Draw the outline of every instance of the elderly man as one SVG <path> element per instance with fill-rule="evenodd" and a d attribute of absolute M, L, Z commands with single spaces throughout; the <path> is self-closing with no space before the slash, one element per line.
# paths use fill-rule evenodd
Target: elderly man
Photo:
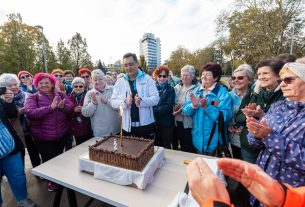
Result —
<path fill-rule="evenodd" d="M 114 90 L 111 99 L 111 103 L 114 108 L 120 108 L 121 105 L 123 109 L 122 120 L 123 134 L 129 136 L 144 137 L 142 138 L 153 139 L 154 137 L 154 116 L 152 107 L 158 104 L 159 100 L 159 94 L 153 79 L 138 68 L 138 60 L 136 55 L 132 53 L 128 53 L 123 56 L 123 62 L 126 72 L 124 78 L 118 79 L 114 87 Z"/>

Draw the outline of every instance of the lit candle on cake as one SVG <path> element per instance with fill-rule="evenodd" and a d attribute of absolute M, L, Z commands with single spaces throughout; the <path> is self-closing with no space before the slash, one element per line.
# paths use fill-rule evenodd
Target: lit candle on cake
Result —
<path fill-rule="evenodd" d="M 123 135 L 122 122 L 123 111 L 123 107 L 121 104 L 120 107 L 120 144 L 122 148 L 123 144 L 123 138 L 122 133 Z"/>

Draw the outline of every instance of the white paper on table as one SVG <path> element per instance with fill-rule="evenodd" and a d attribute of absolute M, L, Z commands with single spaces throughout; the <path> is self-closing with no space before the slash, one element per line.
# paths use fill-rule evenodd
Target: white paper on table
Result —
<path fill-rule="evenodd" d="M 88 153 L 87 153 L 79 158 L 79 169 L 88 172 L 93 173 L 94 177 L 95 178 L 107 181 L 121 185 L 129 185 L 134 184 L 140 189 L 144 189 L 149 183 L 153 181 L 154 175 L 157 169 L 162 167 L 164 163 L 165 158 L 164 147 L 158 147 L 152 158 L 141 172 L 121 168 L 89 160 Z"/>

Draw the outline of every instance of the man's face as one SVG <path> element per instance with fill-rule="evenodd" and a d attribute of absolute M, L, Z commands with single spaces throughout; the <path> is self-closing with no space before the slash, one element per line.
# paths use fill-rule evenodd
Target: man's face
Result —
<path fill-rule="evenodd" d="M 138 70 L 138 63 L 134 60 L 132 56 L 131 57 L 125 58 L 123 60 L 123 64 L 125 68 L 126 71 L 131 78 L 135 78 L 137 74 Z"/>

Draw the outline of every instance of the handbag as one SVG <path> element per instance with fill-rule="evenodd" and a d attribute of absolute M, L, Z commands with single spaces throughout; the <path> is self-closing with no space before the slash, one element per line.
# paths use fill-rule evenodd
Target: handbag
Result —
<path fill-rule="evenodd" d="M 15 143 L 14 139 L 11 134 L 7 128 L 0 119 L 0 159 L 4 158 L 5 157 L 11 152 L 13 151 L 15 147 Z"/>
<path fill-rule="evenodd" d="M 222 111 L 219 111 L 218 128 L 218 143 L 216 149 L 210 152 L 211 153 L 206 153 L 206 155 L 222 158 L 226 157 L 228 158 L 232 158 L 232 155 L 229 149 L 228 144 L 225 143 L 225 132 L 224 123 L 224 119 Z M 216 129 L 216 122 L 215 122 L 211 131 L 206 150 L 208 149 L 214 134 Z M 222 139 L 222 143 L 221 145 L 220 139 Z M 219 136 L 220 135 L 222 136 Z"/>

